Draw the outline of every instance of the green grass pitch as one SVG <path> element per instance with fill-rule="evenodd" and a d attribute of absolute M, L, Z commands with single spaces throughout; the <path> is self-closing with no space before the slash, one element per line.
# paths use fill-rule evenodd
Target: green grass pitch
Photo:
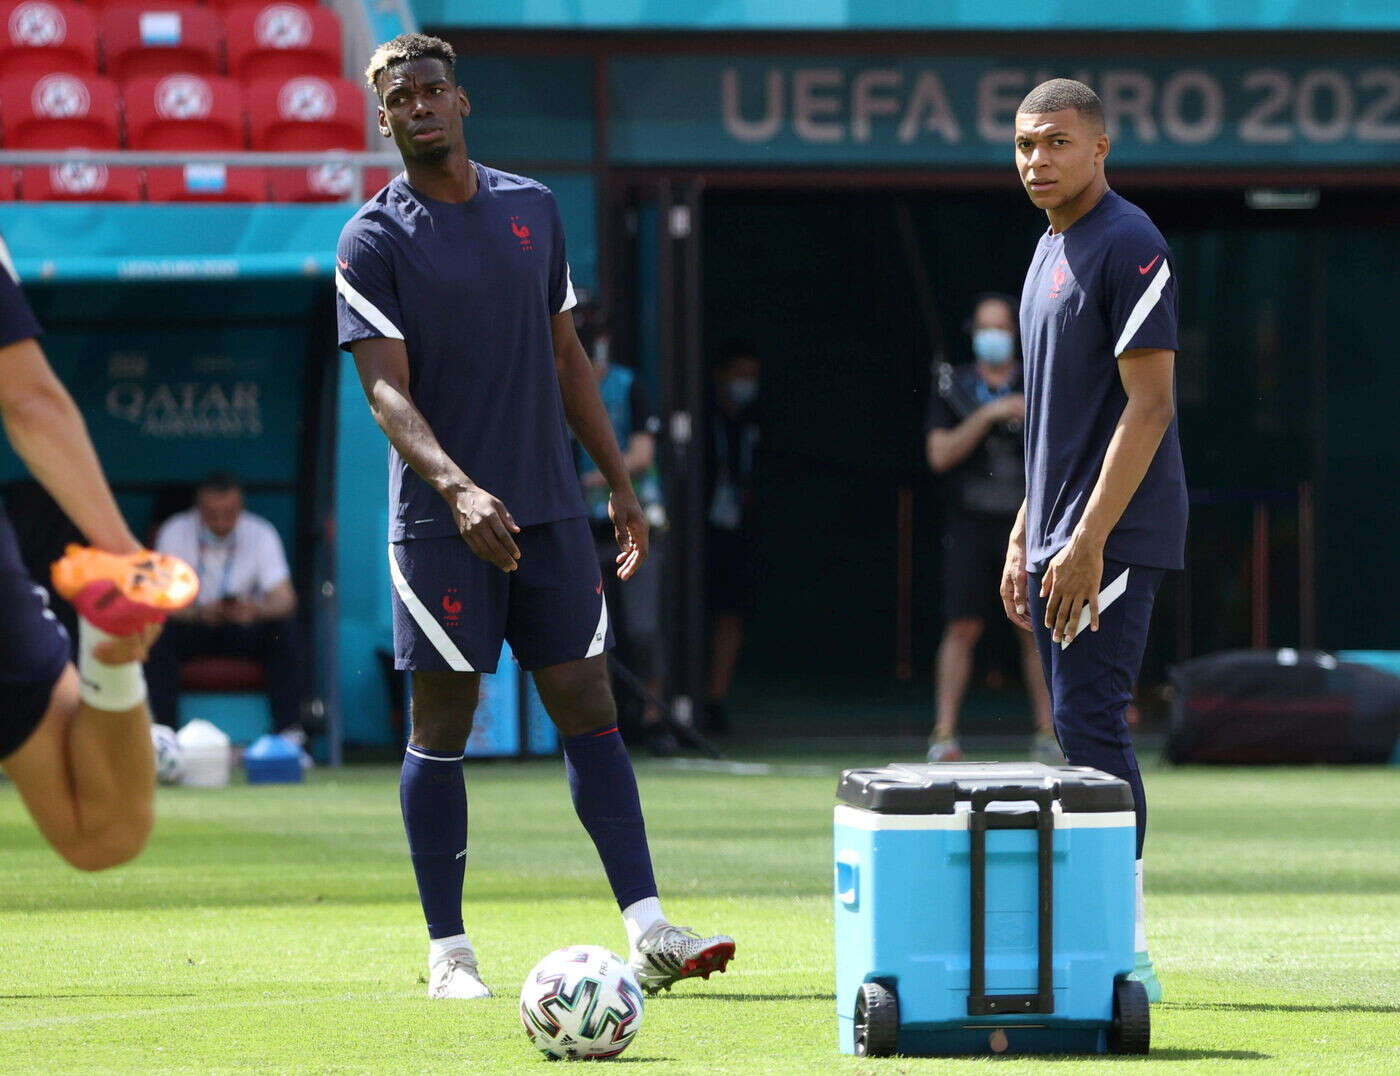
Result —
<path fill-rule="evenodd" d="M 397 809 L 396 770 L 385 767 L 314 772 L 308 785 L 160 791 L 157 831 L 141 859 L 112 873 L 85 876 L 65 868 L 34 834 L 11 786 L 0 786 L 0 1072 L 531 1072 L 547 1064 L 528 1044 L 515 1014 L 517 987 L 534 960 L 560 944 L 597 943 L 623 950 L 625 939 L 590 844 L 573 816 L 559 762 L 474 764 L 469 769 L 472 838 L 466 917 L 496 999 L 477 1003 L 428 1002 L 422 978 L 425 942 Z M 830 818 L 838 769 L 889 761 L 853 754 L 778 761 L 764 772 L 710 773 L 642 761 L 638 767 L 664 904 L 675 921 L 735 935 L 739 954 L 728 973 L 647 1002 L 644 1028 L 622 1061 L 658 1073 L 1077 1073 L 1131 1066 L 1156 1072 L 1395 1073 L 1400 1064 L 1400 771 L 1375 769 L 1157 770 L 1149 773 L 1148 913 L 1152 950 L 1169 998 L 1153 1010 L 1153 1053 L 1145 1058 L 854 1059 L 836 1053 L 832 971 Z"/>

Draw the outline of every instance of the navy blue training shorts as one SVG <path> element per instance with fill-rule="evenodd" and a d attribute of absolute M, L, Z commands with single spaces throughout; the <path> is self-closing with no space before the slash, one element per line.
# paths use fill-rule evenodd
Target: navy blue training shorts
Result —
<path fill-rule="evenodd" d="M 0 512 L 0 761 L 17 751 L 40 723 L 48 707 L 52 689 L 70 659 L 69 635 L 48 607 L 48 592 L 32 582 L 22 563 L 10 519 Z"/>
<path fill-rule="evenodd" d="M 522 555 L 516 571 L 508 573 L 477 557 L 461 537 L 411 539 L 389 545 L 396 669 L 495 673 L 503 639 L 508 641 L 522 668 L 534 670 L 601 654 L 614 644 L 593 537 L 587 519 L 579 517 L 521 528 L 513 537 Z"/>

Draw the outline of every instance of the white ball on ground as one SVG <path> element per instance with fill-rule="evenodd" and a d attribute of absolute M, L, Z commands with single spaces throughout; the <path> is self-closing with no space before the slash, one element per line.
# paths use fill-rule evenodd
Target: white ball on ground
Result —
<path fill-rule="evenodd" d="M 549 1058 L 575 1060 L 615 1057 L 623 1052 L 641 1028 L 644 996 L 625 960 L 601 946 L 581 945 L 559 949 L 547 955 L 529 972 L 521 991 L 520 1018 L 533 1044 Z"/>
<path fill-rule="evenodd" d="M 159 783 L 168 785 L 178 783 L 184 769 L 183 749 L 174 730 L 163 724 L 151 724 L 151 736 L 155 754 L 156 768 L 156 776 Z"/>

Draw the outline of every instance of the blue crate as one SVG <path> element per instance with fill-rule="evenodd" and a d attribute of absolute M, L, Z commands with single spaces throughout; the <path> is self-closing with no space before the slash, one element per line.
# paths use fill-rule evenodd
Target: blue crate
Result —
<path fill-rule="evenodd" d="M 1028 764 L 958 763 L 847 771 L 842 777 L 835 817 L 836 1001 L 840 1050 L 857 1052 L 857 1004 L 866 983 L 877 983 L 897 1005 L 897 1039 L 869 1052 L 932 1055 L 991 1053 L 1104 1052 L 1124 1045 L 1114 1034 L 1116 983 L 1133 969 L 1135 825 L 1127 784 L 1092 769 Z M 999 826 L 1037 826 L 1041 811 L 1028 795 L 1040 796 L 1054 827 L 1044 829 L 1054 848 L 1047 867 L 1053 921 L 1046 982 L 1041 981 L 1039 830 Z M 984 989 L 975 992 L 972 867 L 974 814 L 982 814 L 984 864 Z M 973 795 L 992 800 L 974 810 Z"/>

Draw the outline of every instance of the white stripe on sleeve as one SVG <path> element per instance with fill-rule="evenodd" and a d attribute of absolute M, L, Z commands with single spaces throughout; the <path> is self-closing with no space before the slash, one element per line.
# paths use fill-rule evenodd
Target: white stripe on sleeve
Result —
<path fill-rule="evenodd" d="M 578 302 L 571 277 L 571 269 L 566 261 L 566 294 L 562 304 L 557 313 L 561 313 L 575 307 Z"/>
<path fill-rule="evenodd" d="M 592 657 L 602 653 L 605 646 L 608 623 L 608 612 L 606 600 L 604 596 L 601 600 L 601 609 L 600 618 L 595 633 L 585 657 Z"/>
<path fill-rule="evenodd" d="M 3 239 L 0 239 L 0 266 L 4 269 L 18 286 L 21 282 L 9 250 Z"/>
<path fill-rule="evenodd" d="M 401 600 L 424 635 L 454 671 L 467 672 L 475 671 L 468 661 L 410 587 L 397 562 L 394 552 L 394 543 L 388 545 L 388 556 L 392 581 Z"/>
<path fill-rule="evenodd" d="M 1169 265 L 1164 258 L 1160 269 L 1134 307 L 1114 350 L 1115 357 L 1121 356 L 1134 336 L 1145 321 L 1159 300 L 1166 284 L 1171 275 Z"/>
<path fill-rule="evenodd" d="M 404 340 L 403 334 L 384 314 L 359 292 L 353 288 L 337 267 L 335 278 L 337 290 L 349 305 L 353 309 L 384 337 L 392 339 Z"/>

